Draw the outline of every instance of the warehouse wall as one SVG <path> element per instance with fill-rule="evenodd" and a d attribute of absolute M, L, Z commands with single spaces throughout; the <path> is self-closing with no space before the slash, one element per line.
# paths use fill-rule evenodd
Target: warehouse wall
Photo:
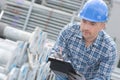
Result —
<path fill-rule="evenodd" d="M 117 45 L 119 53 L 120 55 L 120 0 L 113 0 L 113 8 L 112 6 L 110 17 L 108 22 L 107 25 L 106 31 L 114 38 L 115 38 Z"/>

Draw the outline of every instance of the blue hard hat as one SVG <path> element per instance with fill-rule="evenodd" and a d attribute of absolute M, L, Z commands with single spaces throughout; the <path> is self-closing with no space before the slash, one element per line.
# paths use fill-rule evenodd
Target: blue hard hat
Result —
<path fill-rule="evenodd" d="M 94 22 L 103 22 L 107 21 L 108 17 L 108 7 L 107 6 L 103 0 L 88 0 L 83 7 L 79 14 L 79 16 L 82 20 L 83 19 Z"/>

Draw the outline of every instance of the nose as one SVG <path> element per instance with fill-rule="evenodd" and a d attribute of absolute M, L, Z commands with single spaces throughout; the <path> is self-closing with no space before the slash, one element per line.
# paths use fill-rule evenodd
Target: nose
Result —
<path fill-rule="evenodd" d="M 84 23 L 83 26 L 84 30 L 86 30 L 90 29 L 90 27 L 88 23 Z"/>

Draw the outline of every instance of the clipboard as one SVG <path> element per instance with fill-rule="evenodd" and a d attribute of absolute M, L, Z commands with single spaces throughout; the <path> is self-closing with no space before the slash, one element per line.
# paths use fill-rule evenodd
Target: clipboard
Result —
<path fill-rule="evenodd" d="M 61 72 L 67 74 L 71 73 L 76 74 L 76 72 L 72 66 L 69 62 L 62 61 L 54 58 L 48 58 L 48 61 L 52 62 L 50 64 L 50 69 L 56 71 Z"/>

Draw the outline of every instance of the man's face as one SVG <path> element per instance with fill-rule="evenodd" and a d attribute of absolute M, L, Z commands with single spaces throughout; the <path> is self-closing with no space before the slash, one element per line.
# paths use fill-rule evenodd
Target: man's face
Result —
<path fill-rule="evenodd" d="M 91 22 L 84 19 L 82 19 L 81 22 L 81 29 L 80 29 L 82 32 L 82 34 L 85 40 L 91 40 L 96 38 L 99 32 L 100 31 L 105 27 L 105 23 L 95 22 Z"/>

